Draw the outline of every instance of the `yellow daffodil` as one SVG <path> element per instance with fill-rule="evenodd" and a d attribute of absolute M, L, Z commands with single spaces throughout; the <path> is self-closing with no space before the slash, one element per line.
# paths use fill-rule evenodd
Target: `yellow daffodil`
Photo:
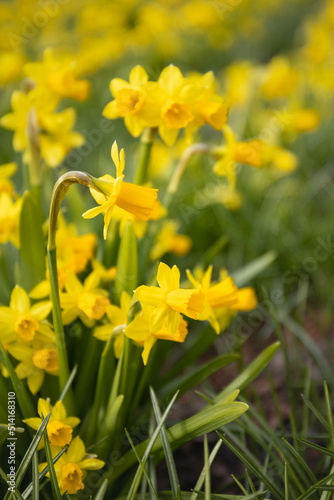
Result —
<path fill-rule="evenodd" d="M 189 93 L 188 99 L 191 104 L 194 120 L 190 127 L 196 130 L 198 128 L 206 124 L 208 124 L 217 130 L 221 130 L 223 126 L 227 123 L 228 109 L 222 97 L 216 94 L 216 84 L 214 75 L 211 70 L 203 75 L 190 75 L 188 78 L 187 95 Z"/>
<path fill-rule="evenodd" d="M 226 92 L 225 96 L 227 104 L 234 107 L 245 105 L 250 99 L 255 70 L 249 61 L 239 61 L 230 65 L 229 65 L 224 73 L 226 76 Z"/>
<path fill-rule="evenodd" d="M 127 318 L 131 302 L 131 297 L 123 290 L 120 300 L 120 307 L 114 305 L 110 305 L 106 308 L 106 312 L 109 322 L 103 325 L 97 327 L 94 331 L 94 336 L 100 340 L 107 341 L 112 334 L 113 337 L 113 344 L 115 357 L 119 358 L 122 352 L 124 344 L 124 337 L 123 330 L 127 323 Z"/>
<path fill-rule="evenodd" d="M 114 281 L 116 277 L 117 273 L 117 267 L 115 266 L 111 266 L 110 268 L 106 268 L 102 263 L 95 259 L 93 259 L 92 262 L 92 266 L 94 271 L 98 271 L 100 274 L 102 283 L 110 284 L 110 282 Z"/>
<path fill-rule="evenodd" d="M 47 426 L 47 433 L 51 445 L 62 448 L 67 445 L 69 445 L 72 439 L 73 428 L 80 424 L 80 419 L 76 417 L 67 417 L 66 409 L 62 401 L 57 401 L 55 405 L 51 406 L 49 399 L 46 400 L 41 398 L 38 401 L 38 413 L 41 418 L 30 418 L 23 420 L 24 423 L 36 430 L 40 427 L 43 418 L 45 418 L 51 411 L 51 414 Z M 39 449 L 44 448 L 44 440 L 42 439 L 38 448 Z"/>
<path fill-rule="evenodd" d="M 170 220 L 165 222 L 162 228 L 157 237 L 155 244 L 152 248 L 150 254 L 150 258 L 153 260 L 159 259 L 163 255 L 168 252 L 169 252 L 175 255 L 182 256 L 186 255 L 189 251 L 192 245 L 192 241 L 190 237 L 186 235 L 177 234 L 178 224 L 174 221 Z"/>
<path fill-rule="evenodd" d="M 0 85 L 4 86 L 20 77 L 22 73 L 22 69 L 24 64 L 24 58 L 22 54 L 16 53 L 12 51 L 7 51 L 0 54 L 0 65 L 3 70 L 0 76 Z"/>
<path fill-rule="evenodd" d="M 16 171 L 17 167 L 16 163 L 12 162 L 6 164 L 0 165 L 0 193 L 5 192 L 10 196 L 12 196 L 14 191 L 14 187 L 12 183 L 9 179 Z"/>
<path fill-rule="evenodd" d="M 55 56 L 57 55 L 49 48 L 44 51 L 44 58 L 42 62 L 37 62 L 27 63 L 24 67 L 25 74 L 29 77 L 39 86 L 46 86 L 51 92 L 60 97 L 67 97 L 81 101 L 85 101 L 89 95 L 90 87 L 90 82 L 86 80 L 79 80 L 77 77 L 77 62 L 70 57 Z"/>
<path fill-rule="evenodd" d="M 235 135 L 230 127 L 227 124 L 223 129 L 226 142 L 226 146 L 218 149 L 217 152 L 220 156 L 220 158 L 214 167 L 214 172 L 218 175 L 225 176 L 234 189 L 236 181 L 235 167 L 236 163 L 242 163 L 259 167 L 263 165 L 263 152 L 264 146 L 263 142 L 257 139 L 245 142 L 238 142 Z"/>
<path fill-rule="evenodd" d="M 95 320 L 99 320 L 104 316 L 106 309 L 110 304 L 108 297 L 108 293 L 104 290 L 98 288 L 101 278 L 99 270 L 92 272 L 85 280 L 83 285 L 72 271 L 68 271 L 66 275 L 65 286 L 66 292 L 60 293 L 60 302 L 63 310 L 62 315 L 63 323 L 66 325 L 71 323 L 79 317 L 84 324 L 88 327 L 93 327 Z"/>
<path fill-rule="evenodd" d="M 33 340 L 50 341 L 54 340 L 54 335 L 49 325 L 44 321 L 51 312 L 51 305 L 50 301 L 45 301 L 39 302 L 31 306 L 30 300 L 28 295 L 22 287 L 16 286 L 12 292 L 9 307 L 4 306 L 0 307 L 0 338 L 6 345 L 19 340 L 29 342 Z"/>
<path fill-rule="evenodd" d="M 164 263 L 160 263 L 157 275 L 157 279 L 159 287 L 143 285 L 137 288 L 135 292 L 136 296 L 142 305 L 154 306 L 149 323 L 151 332 L 155 333 L 161 329 L 165 325 L 170 335 L 172 335 L 178 330 L 182 313 L 190 318 L 197 319 L 203 310 L 204 294 L 199 290 L 189 290 L 179 288 L 180 282 L 180 273 L 175 264 L 172 269 Z"/>
<path fill-rule="evenodd" d="M 96 455 L 87 455 L 84 444 L 80 437 L 76 437 L 71 442 L 67 450 L 59 459 L 55 464 L 55 469 L 60 490 L 62 495 L 65 493 L 71 494 L 75 494 L 84 487 L 83 481 L 86 474 L 86 470 L 96 470 L 100 469 L 104 466 L 104 462 L 96 458 Z M 62 450 L 59 447 L 51 447 L 52 455 L 55 456 Z M 41 463 L 39 467 L 40 473 L 47 465 L 47 463 Z M 46 474 L 49 478 L 49 473 Z"/>
<path fill-rule="evenodd" d="M 236 310 L 245 311 L 254 309 L 258 303 L 253 288 L 248 288 L 238 289 L 230 277 L 225 277 L 223 280 L 216 284 L 211 286 L 212 266 L 209 266 L 207 270 L 202 276 L 201 281 L 195 279 L 189 270 L 185 271 L 189 280 L 195 288 L 201 291 L 205 297 L 204 308 L 202 312 L 199 316 L 199 320 L 208 320 L 218 335 L 220 332 L 220 325 L 217 316 L 217 310 L 226 309 L 235 311 Z"/>
<path fill-rule="evenodd" d="M 46 94 L 38 90 L 40 89 L 34 89 L 28 93 L 25 93 L 21 91 L 14 91 L 11 98 L 12 112 L 5 115 L 0 119 L 0 124 L 3 128 L 14 131 L 13 146 L 15 151 L 23 151 L 27 149 L 28 145 L 27 130 L 28 114 L 33 107 L 36 112 L 40 128 L 43 128 L 43 118 L 54 111 L 57 105 L 57 100 L 51 98 Z"/>
<path fill-rule="evenodd" d="M 124 123 L 131 134 L 135 137 L 139 136 L 145 127 L 157 127 L 159 123 L 159 108 L 156 102 L 153 90 L 157 85 L 150 81 L 147 90 L 143 84 L 148 83 L 148 76 L 146 72 L 139 64 L 130 71 L 129 83 L 122 79 L 118 78 L 113 79 L 110 84 L 110 90 L 115 99 L 106 106 L 103 111 L 103 115 L 109 119 L 124 118 Z"/>
<path fill-rule="evenodd" d="M 28 386 L 32 394 L 36 394 L 40 389 L 43 383 L 45 377 L 45 373 L 52 375 L 58 375 L 58 370 L 59 368 L 54 335 L 51 339 L 46 340 L 45 336 L 43 341 L 34 339 L 30 342 L 19 341 L 12 343 L 7 346 L 8 352 L 20 363 L 16 366 L 15 370 L 19 379 L 27 379 Z"/>
<path fill-rule="evenodd" d="M 152 332 L 150 326 L 150 319 L 154 311 L 154 307 L 142 305 L 142 310 L 134 319 L 130 324 L 126 326 L 124 333 L 125 335 L 144 347 L 142 354 L 143 363 L 146 365 L 152 348 L 158 339 L 169 340 L 179 342 L 183 342 L 187 336 L 188 330 L 186 321 L 181 317 L 177 330 L 172 334 L 167 330 L 166 326 L 162 326 L 158 331 Z"/>
<path fill-rule="evenodd" d="M 157 189 L 148 188 L 129 183 L 123 182 L 124 175 L 123 174 L 125 157 L 123 148 L 118 154 L 118 148 L 115 140 L 111 150 L 111 155 L 116 168 L 116 179 L 108 174 L 98 179 L 93 181 L 96 186 L 102 193 L 92 189 L 90 190 L 92 195 L 100 206 L 91 209 L 83 214 L 83 218 L 92 218 L 101 213 L 104 213 L 104 237 L 106 240 L 108 226 L 109 226 L 113 211 L 115 205 L 132 214 L 139 219 L 145 221 L 149 219 L 154 207 L 157 197 Z"/>
<path fill-rule="evenodd" d="M 318 128 L 320 121 L 320 116 L 318 111 L 314 109 L 298 109 L 292 111 L 290 117 L 292 118 L 287 122 L 286 129 L 289 131 L 297 133 L 304 133 L 311 132 Z"/>
<path fill-rule="evenodd" d="M 77 132 L 72 131 L 76 117 L 76 111 L 72 108 L 68 108 L 58 113 L 53 113 L 43 118 L 43 128 L 46 132 L 42 131 L 39 137 L 41 156 L 49 167 L 56 167 L 61 163 L 72 148 L 76 148 L 81 146 L 84 144 L 85 140 L 84 136 Z"/>
<path fill-rule="evenodd" d="M 18 247 L 20 246 L 19 233 L 19 223 L 22 204 L 22 199 L 19 199 L 14 202 L 12 202 L 11 196 L 5 191 L 2 192 L 0 192 L 0 244 L 8 243 L 6 242 L 10 241 L 14 246 Z"/>
<path fill-rule="evenodd" d="M 264 81 L 261 88 L 263 95 L 268 99 L 287 96 L 296 89 L 299 81 L 299 73 L 291 64 L 287 58 L 282 56 L 274 57 L 267 66 Z"/>
<path fill-rule="evenodd" d="M 170 65 L 162 71 L 157 82 L 160 90 L 161 114 L 161 118 L 159 126 L 159 132 L 161 137 L 167 145 L 172 145 L 176 140 L 180 129 L 185 127 L 195 118 L 189 100 L 189 96 L 190 90 L 186 80 L 183 76 L 180 70 L 176 66 Z"/>

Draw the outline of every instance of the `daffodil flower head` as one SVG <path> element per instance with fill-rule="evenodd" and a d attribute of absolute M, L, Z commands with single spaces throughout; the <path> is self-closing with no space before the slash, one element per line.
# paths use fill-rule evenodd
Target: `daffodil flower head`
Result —
<path fill-rule="evenodd" d="M 42 301 L 37 303 L 32 306 L 28 295 L 22 287 L 16 286 L 12 292 L 9 307 L 4 306 L 0 307 L 0 325 L 1 329 L 0 338 L 4 343 L 9 344 L 16 341 L 23 341 L 28 343 L 35 339 L 42 341 L 52 341 L 54 338 L 53 333 L 49 325 L 44 321 L 51 312 L 51 305 L 50 301 Z"/>
<path fill-rule="evenodd" d="M 170 333 L 165 325 L 156 332 L 152 332 L 150 326 L 150 319 L 155 307 L 143 305 L 142 310 L 125 329 L 124 334 L 133 340 L 138 344 L 143 346 L 142 357 L 144 365 L 146 365 L 148 360 L 149 355 L 153 347 L 158 339 L 168 340 L 178 342 L 184 342 L 184 341 L 188 333 L 187 323 L 181 316 L 178 328 L 173 334 Z"/>
<path fill-rule="evenodd" d="M 245 311 L 255 308 L 257 304 L 256 296 L 252 288 L 244 288 L 239 290 L 232 279 L 225 272 L 221 277 L 222 279 L 216 284 L 211 285 L 212 269 L 210 265 L 204 274 L 200 269 L 196 274 L 196 279 L 189 270 L 186 271 L 187 277 L 194 287 L 202 291 L 205 297 L 204 308 L 199 318 L 201 320 L 208 320 L 218 335 L 221 329 L 219 318 L 221 314 L 221 310 L 236 311 L 241 310 Z M 229 315 L 230 319 L 233 316 Z"/>
<path fill-rule="evenodd" d="M 37 430 L 41 424 L 43 419 L 51 412 L 49 421 L 47 425 L 47 432 L 50 443 L 52 446 L 56 446 L 62 448 L 67 445 L 69 445 L 72 440 L 72 436 L 73 428 L 77 426 L 80 422 L 80 419 L 76 417 L 67 417 L 67 413 L 64 405 L 60 400 L 52 407 L 48 398 L 47 400 L 40 398 L 38 402 L 38 413 L 40 418 L 28 418 L 23 421 L 30 427 Z M 44 440 L 41 440 L 40 449 L 44 446 Z"/>
<path fill-rule="evenodd" d="M 203 309 L 204 295 L 200 290 L 191 290 L 179 288 L 180 282 L 180 273 L 178 268 L 174 265 L 172 269 L 164 263 L 160 263 L 157 275 L 157 279 L 159 287 L 143 285 L 137 288 L 135 292 L 138 299 L 142 305 L 154 306 L 150 319 L 150 329 L 153 334 L 159 331 L 165 324 L 169 333 L 172 334 L 176 332 L 179 326 L 182 313 L 187 316 L 194 319 L 198 318 Z"/>
<path fill-rule="evenodd" d="M 92 218 L 101 213 L 104 213 L 104 238 L 107 239 L 107 232 L 115 205 L 132 214 L 140 220 L 147 221 L 152 213 L 157 197 L 157 189 L 148 188 L 125 182 L 123 182 L 124 175 L 123 175 L 125 160 L 125 156 L 123 148 L 119 154 L 117 144 L 115 140 L 111 150 L 111 156 L 116 167 L 116 179 L 108 174 L 98 179 L 92 179 L 98 190 L 90 189 L 91 194 L 100 206 L 90 209 L 83 214 L 83 218 Z"/>
<path fill-rule="evenodd" d="M 96 458 L 96 455 L 87 455 L 85 447 L 83 442 L 79 436 L 76 436 L 71 442 L 67 450 L 59 459 L 55 464 L 55 471 L 62 496 L 66 492 L 69 494 L 75 494 L 84 487 L 83 481 L 86 474 L 86 470 L 99 470 L 104 466 L 104 462 Z M 51 447 L 53 457 L 61 451 L 59 447 Z M 47 463 L 43 463 L 39 465 L 39 470 L 41 471 L 46 467 Z M 49 478 L 49 473 L 46 474 Z"/>

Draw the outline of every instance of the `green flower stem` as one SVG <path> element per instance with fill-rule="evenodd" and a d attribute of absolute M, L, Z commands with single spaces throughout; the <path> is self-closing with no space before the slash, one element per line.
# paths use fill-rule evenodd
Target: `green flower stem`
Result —
<path fill-rule="evenodd" d="M 60 305 L 57 269 L 56 247 L 52 249 L 48 249 L 48 262 L 51 296 L 53 320 L 53 324 L 56 337 L 56 345 L 59 368 L 59 376 L 60 392 L 63 390 L 70 375 L 66 347 L 66 343 L 62 321 Z M 72 390 L 70 387 L 64 400 L 67 411 L 73 415 L 73 395 Z"/>
<path fill-rule="evenodd" d="M 59 178 L 54 187 L 50 206 L 49 225 L 48 244 L 47 248 L 50 282 L 53 319 L 59 367 L 59 373 L 60 393 L 64 389 L 70 374 L 66 348 L 66 344 L 61 314 L 57 268 L 56 243 L 56 235 L 57 219 L 61 204 L 71 184 L 76 183 L 84 185 L 91 188 L 97 189 L 93 184 L 91 176 L 83 172 L 76 171 L 66 173 Z M 69 388 L 64 402 L 68 412 L 74 415 L 72 388 Z"/>
<path fill-rule="evenodd" d="M 139 154 L 139 157 L 135 174 L 134 183 L 139 185 L 143 185 L 147 181 L 147 177 L 150 155 L 152 146 L 157 130 L 156 128 L 146 128 L 143 132 L 141 138 Z"/>
<path fill-rule="evenodd" d="M 210 147 L 205 143 L 194 143 L 186 149 L 181 157 L 177 166 L 172 176 L 166 191 L 165 197 L 163 201 L 163 206 L 168 207 L 174 195 L 177 191 L 182 177 L 189 162 L 194 155 L 198 154 L 202 154 L 211 155 L 212 151 Z"/>

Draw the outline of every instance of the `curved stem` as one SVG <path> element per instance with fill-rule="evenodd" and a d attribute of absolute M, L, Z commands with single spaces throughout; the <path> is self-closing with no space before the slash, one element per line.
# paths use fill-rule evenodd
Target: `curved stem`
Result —
<path fill-rule="evenodd" d="M 58 279 L 57 268 L 56 241 L 56 234 L 57 220 L 61 204 L 71 184 L 78 183 L 92 188 L 97 189 L 92 180 L 91 176 L 83 172 L 77 171 L 73 171 L 62 175 L 55 184 L 50 206 L 48 244 L 47 249 L 49 270 L 51 294 L 52 309 L 54 329 L 56 338 L 56 345 L 59 367 L 59 373 L 60 393 L 64 388 L 70 375 L 66 347 L 66 342 L 62 320 L 60 303 Z M 73 400 L 71 388 L 70 388 L 65 398 L 65 405 L 69 413 L 73 415 Z"/>
<path fill-rule="evenodd" d="M 152 146 L 157 130 L 156 128 L 146 128 L 143 132 L 141 138 L 139 154 L 139 157 L 135 174 L 134 183 L 140 185 L 144 184 L 147 180 L 147 175 L 150 156 Z"/>

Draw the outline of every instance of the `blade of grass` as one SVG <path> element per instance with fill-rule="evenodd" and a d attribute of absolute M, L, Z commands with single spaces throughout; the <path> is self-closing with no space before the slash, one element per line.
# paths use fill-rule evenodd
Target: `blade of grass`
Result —
<path fill-rule="evenodd" d="M 147 445 L 144 453 L 142 459 L 142 463 L 145 468 L 147 460 L 151 453 L 153 449 L 154 444 L 169 413 L 179 393 L 176 393 L 170 402 L 165 411 L 161 419 L 154 432 Z M 143 470 L 141 465 L 137 470 L 129 491 L 127 498 L 127 500 L 133 500 L 137 492 L 140 482 Z M 136 449 L 138 454 L 138 446 Z"/>
<path fill-rule="evenodd" d="M 288 465 L 289 464 L 285 463 L 284 472 L 284 486 L 285 496 L 285 500 L 289 500 L 290 499 L 289 490 L 289 482 L 288 469 Z"/>
<path fill-rule="evenodd" d="M 32 461 L 32 500 L 39 500 L 39 481 L 38 460 L 38 456 L 37 451 L 36 451 L 33 456 Z"/>
<path fill-rule="evenodd" d="M 329 433 L 329 428 L 328 424 L 326 420 L 319 411 L 313 404 L 312 402 L 307 399 L 304 395 L 301 395 L 302 398 L 306 404 L 319 421 L 325 428 Z"/>
<path fill-rule="evenodd" d="M 324 383 L 324 391 L 326 406 L 328 423 L 330 435 L 330 446 L 333 451 L 334 451 L 334 427 L 333 418 L 330 399 L 328 387 L 326 381 Z"/>
<path fill-rule="evenodd" d="M 168 438 L 166 430 L 164 424 L 161 429 L 161 438 L 164 452 L 166 460 L 167 467 L 172 490 L 173 500 L 176 500 L 178 496 L 178 490 L 180 486 L 176 468 L 170 444 Z M 150 393 L 153 409 L 157 423 L 158 425 L 160 422 L 162 417 L 158 401 L 153 388 L 150 386 Z"/>
<path fill-rule="evenodd" d="M 191 494 L 190 500 L 196 500 L 198 495 L 194 490 L 198 491 L 202 488 L 205 478 L 205 467 L 203 467 L 203 469 L 198 479 L 193 491 L 192 496 Z M 221 439 L 219 439 L 212 451 L 209 457 L 209 466 L 211 466 L 220 448 L 223 443 Z"/>
<path fill-rule="evenodd" d="M 205 434 L 204 437 L 204 460 L 205 480 L 205 500 L 210 500 L 211 496 L 211 486 L 210 475 L 209 454 L 209 450 L 208 445 L 207 434 Z"/>
<path fill-rule="evenodd" d="M 315 483 L 318 481 L 312 471 L 296 449 L 284 438 L 282 438 L 283 441 L 285 445 L 295 459 L 295 463 L 294 464 L 296 470 L 296 464 L 298 463 L 301 469 L 299 469 L 300 474 L 299 475 L 301 479 L 306 487 L 306 488 L 310 486 L 309 481 L 303 480 L 305 478 L 306 480 L 305 473 L 305 472 L 312 482 Z"/>
<path fill-rule="evenodd" d="M 30 483 L 30 484 L 24 491 L 22 495 L 23 500 L 28 500 L 29 497 L 33 490 L 33 483 Z M 48 472 L 49 470 L 48 466 L 46 466 L 41 472 L 39 475 L 40 490 L 42 490 L 42 487 L 41 482 Z M 65 452 L 66 452 L 67 448 L 63 448 L 53 459 L 53 460 L 54 465 Z M 46 481 L 49 482 L 49 480 Z"/>
<path fill-rule="evenodd" d="M 105 479 L 99 489 L 94 499 L 95 500 L 103 500 L 106 492 L 107 490 L 108 485 L 108 481 Z"/>
<path fill-rule="evenodd" d="M 53 460 L 50 446 L 49 439 L 46 428 L 45 428 L 44 432 L 45 452 L 46 458 L 48 465 L 50 477 L 50 480 L 54 496 L 53 499 L 56 500 L 62 500 L 62 496 L 60 492 L 59 486 L 55 470 Z"/>
<path fill-rule="evenodd" d="M 18 489 L 22 481 L 31 461 L 32 461 L 34 453 L 36 452 L 39 443 L 42 437 L 47 425 L 51 415 L 51 411 L 43 420 L 35 435 L 30 444 L 23 458 L 17 471 L 15 481 L 16 489 Z M 3 500 L 9 499 L 12 492 L 8 491 Z"/>
<path fill-rule="evenodd" d="M 262 471 L 262 467 L 259 461 L 253 456 L 248 452 L 242 451 L 226 438 L 222 432 L 218 431 L 217 432 L 218 435 L 228 447 L 244 464 L 248 468 L 260 479 L 273 494 L 277 500 L 284 500 L 284 496 L 278 488 L 267 475 L 267 477 Z"/>
<path fill-rule="evenodd" d="M 128 440 L 135 455 L 142 469 L 142 471 L 150 488 L 151 492 L 152 493 L 155 500 L 158 500 L 157 494 L 152 483 L 145 466 L 137 453 L 136 448 L 132 440 L 130 435 L 127 430 L 126 428 L 125 431 Z"/>
<path fill-rule="evenodd" d="M 63 401 L 77 373 L 78 367 L 76 364 L 70 374 L 69 378 L 66 383 L 66 384 L 63 389 L 59 398 L 59 401 Z"/>

